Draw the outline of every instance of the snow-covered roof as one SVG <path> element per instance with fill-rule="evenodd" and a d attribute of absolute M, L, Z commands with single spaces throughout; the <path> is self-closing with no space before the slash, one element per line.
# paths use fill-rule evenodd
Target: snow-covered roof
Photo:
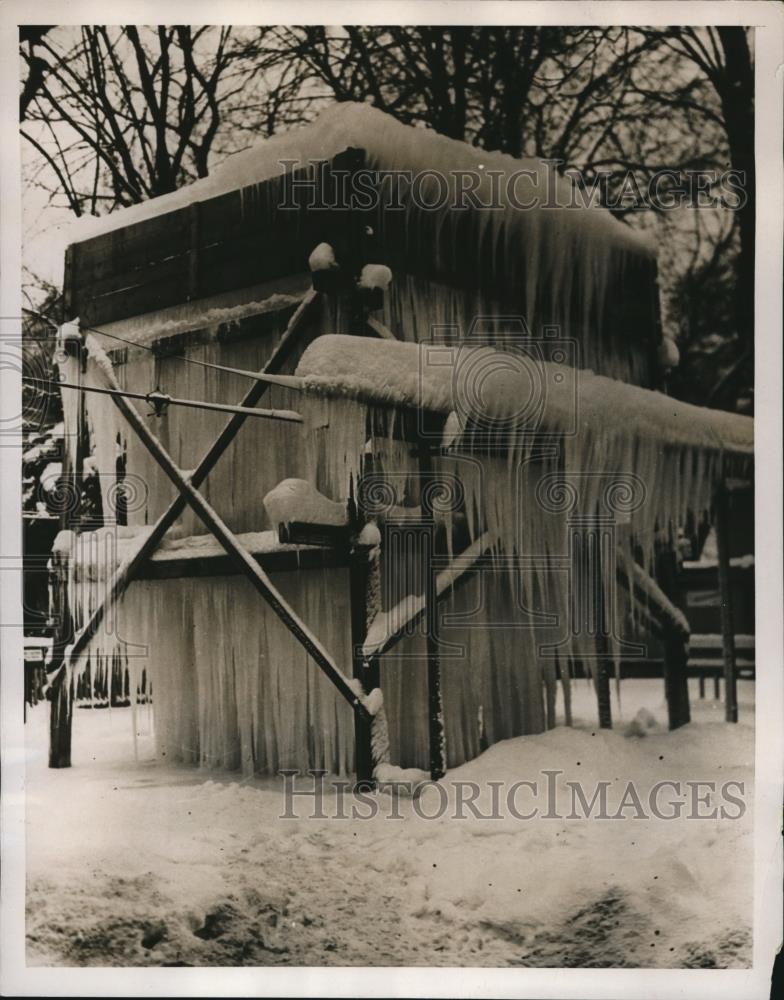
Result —
<path fill-rule="evenodd" d="M 536 429 L 652 441 L 665 445 L 721 451 L 746 456 L 754 454 L 753 418 L 692 405 L 665 395 L 562 364 L 537 359 L 534 354 L 509 354 L 490 347 L 459 346 L 450 348 L 340 335 L 318 337 L 305 351 L 297 370 L 312 390 L 330 396 L 342 396 L 380 404 L 422 409 L 508 424 Z"/>
<path fill-rule="evenodd" d="M 536 239 L 540 229 L 552 231 L 555 240 L 562 242 L 566 232 L 582 243 L 582 252 L 597 244 L 611 245 L 629 252 L 654 256 L 654 251 L 644 236 L 599 207 L 575 208 L 574 185 L 569 179 L 557 175 L 541 159 L 518 159 L 503 153 L 487 152 L 467 143 L 445 137 L 428 128 L 407 126 L 368 104 L 347 102 L 331 105 L 313 123 L 263 140 L 225 160 L 208 176 L 167 194 L 101 217 L 84 217 L 72 225 L 67 242 L 75 243 L 282 175 L 286 171 L 285 160 L 305 167 L 311 162 L 329 160 L 350 147 L 364 149 L 369 169 L 384 171 L 410 171 L 412 176 L 437 171 L 447 179 L 450 197 L 466 185 L 455 172 L 470 171 L 485 178 L 475 192 L 483 203 L 496 202 L 501 208 L 489 208 L 485 213 L 488 217 L 514 214 Z M 423 198 L 432 199 L 435 188 L 422 187 Z M 535 200 L 549 205 L 535 210 L 526 206 Z M 563 212 L 552 212 L 553 202 L 570 208 Z"/>

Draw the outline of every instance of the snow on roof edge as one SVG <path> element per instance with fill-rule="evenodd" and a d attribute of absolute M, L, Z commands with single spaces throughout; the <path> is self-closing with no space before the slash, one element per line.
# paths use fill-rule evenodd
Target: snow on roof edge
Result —
<path fill-rule="evenodd" d="M 66 231 L 66 244 L 78 243 L 165 213 L 279 176 L 285 171 L 281 161 L 295 161 L 302 164 L 330 159 L 351 146 L 365 149 L 371 167 L 383 170 L 408 169 L 415 173 L 440 167 L 445 171 L 471 169 L 483 171 L 499 170 L 506 176 L 528 170 L 539 179 L 551 169 L 541 159 L 517 158 L 498 152 L 488 152 L 464 142 L 446 137 L 429 128 L 404 125 L 389 115 L 366 103 L 342 102 L 331 105 L 311 123 L 265 139 L 225 160 L 209 176 L 182 187 L 173 192 L 100 217 L 83 217 L 75 221 Z M 656 250 L 650 238 L 598 207 L 572 209 L 563 209 L 567 217 L 579 217 L 583 226 L 589 220 L 612 241 L 624 244 L 626 249 L 654 257 Z M 573 205 L 573 184 L 567 177 L 557 177 L 556 198 Z M 515 191 L 521 201 L 528 201 L 532 191 L 529 183 L 521 192 L 515 184 Z M 507 199 L 505 211 L 515 211 L 512 205 Z M 546 217 L 553 209 L 539 209 Z M 541 198 L 538 186 L 533 193 Z"/>

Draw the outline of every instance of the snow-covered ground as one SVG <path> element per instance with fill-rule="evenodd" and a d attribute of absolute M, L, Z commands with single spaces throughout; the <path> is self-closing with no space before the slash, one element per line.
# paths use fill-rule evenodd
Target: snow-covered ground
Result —
<path fill-rule="evenodd" d="M 338 819 L 334 788 L 324 798 L 325 819 L 305 819 L 310 800 L 293 800 L 300 819 L 284 819 L 282 784 L 169 765 L 155 759 L 148 708 L 138 710 L 138 761 L 134 760 L 129 710 L 75 710 L 73 768 L 56 772 L 46 767 L 48 704 L 28 713 L 27 819 L 28 963 L 34 965 L 185 965 L 704 966 L 744 966 L 751 960 L 753 720 L 753 682 L 740 681 L 741 722 L 725 725 L 721 703 L 692 694 L 693 723 L 668 734 L 661 681 L 623 681 L 623 718 L 611 733 L 595 727 L 595 699 L 584 681 L 578 684 L 575 727 L 500 743 L 445 778 L 449 801 L 445 816 L 427 820 L 442 804 L 437 790 L 428 787 L 419 799 L 376 796 L 379 813 L 372 819 Z M 589 799 L 596 781 L 607 780 L 612 813 L 631 780 L 647 810 L 649 789 L 658 781 L 745 781 L 746 813 L 741 819 L 632 819 L 633 807 L 622 820 L 516 818 L 503 803 L 513 781 L 545 781 L 542 770 L 563 770 L 558 781 L 583 781 Z M 483 790 L 477 805 L 486 813 L 493 782 L 501 782 L 502 819 L 454 818 L 457 781 L 477 781 Z M 624 730 L 643 706 L 658 720 L 659 726 L 636 725 L 632 736 Z M 514 803 L 523 814 L 537 803 L 524 787 Z M 570 800 L 563 785 L 555 811 L 568 816 Z M 676 796 L 665 792 L 662 808 Z"/>

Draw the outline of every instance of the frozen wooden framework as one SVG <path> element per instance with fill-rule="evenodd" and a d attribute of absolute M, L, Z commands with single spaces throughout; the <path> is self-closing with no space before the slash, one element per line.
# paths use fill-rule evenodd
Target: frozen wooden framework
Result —
<path fill-rule="evenodd" d="M 305 293 L 260 375 L 290 370 L 314 335 L 309 323 L 319 308 L 328 314 L 331 332 L 359 334 L 394 344 L 400 334 L 409 338 L 398 297 L 394 310 L 380 293 L 357 287 L 357 277 L 365 263 L 385 263 L 409 281 L 446 282 L 467 291 L 465 306 L 448 317 L 460 325 L 480 300 L 496 309 L 519 309 L 534 323 L 556 312 L 561 323 L 573 322 L 590 342 L 587 329 L 598 320 L 579 294 L 570 295 L 562 277 L 533 282 L 511 283 L 498 258 L 510 254 L 508 234 L 502 237 L 475 212 L 455 216 L 449 251 L 432 251 L 443 244 L 444 215 L 422 213 L 413 225 L 411 213 L 384 213 L 379 206 L 314 208 L 304 201 L 284 210 L 279 206 L 290 197 L 292 180 L 314 185 L 323 202 L 334 206 L 334 186 L 378 161 L 379 153 L 350 147 L 327 158 L 325 170 L 302 169 L 151 216 L 70 246 L 66 261 L 66 311 L 86 328 L 214 297 L 263 282 L 268 290 L 299 271 L 309 251 L 320 242 L 332 246 L 342 266 L 337 271 L 314 274 L 314 289 Z M 426 619 L 430 774 L 438 778 L 446 769 L 437 636 L 438 604 L 494 559 L 489 537 L 466 538 L 464 552 L 426 586 L 421 604 L 400 609 L 397 628 L 372 650 L 367 603 L 373 572 L 369 548 L 360 541 L 365 516 L 360 503 L 351 504 L 348 526 L 287 524 L 282 540 L 311 546 L 307 551 L 265 553 L 254 558 L 199 490 L 230 447 L 249 415 L 235 412 L 191 473 L 184 473 L 132 404 L 114 392 L 112 402 L 178 493 L 130 558 L 116 569 L 104 600 L 94 610 L 68 650 L 66 631 L 55 646 L 55 660 L 72 665 L 88 646 L 112 604 L 120 599 L 132 580 L 241 572 L 326 674 L 353 710 L 356 732 L 356 773 L 362 782 L 373 779 L 372 708 L 365 696 L 379 685 L 379 663 L 422 616 Z M 347 567 L 351 607 L 351 679 L 274 587 L 267 573 L 273 565 Z M 654 381 L 655 330 L 651 326 L 654 260 L 640 253 L 624 263 L 625 296 L 618 296 L 601 332 L 615 344 L 606 373 L 649 385 Z M 640 600 L 644 625 L 664 638 L 666 691 L 672 728 L 689 721 L 685 667 L 687 635 L 677 610 L 640 569 L 618 560 L 618 581 Z M 159 544 L 189 506 L 219 543 L 220 551 L 198 559 L 152 558 Z M 66 665 L 55 674 L 49 763 L 56 767 L 70 764 L 71 700 Z M 613 655 L 605 643 L 595 673 L 601 725 L 611 725 L 609 691 Z M 424 442 L 410 426 L 400 432 L 416 450 L 421 476 L 432 477 L 432 438 Z M 255 407 L 269 388 L 260 379 L 242 396 L 240 407 Z M 636 343 L 624 342 L 629 327 L 649 332 Z M 733 676 L 730 623 L 727 627 L 727 672 Z M 108 390 L 119 388 L 109 368 L 104 373 Z M 728 718 L 733 717 L 731 684 L 727 684 Z M 465 243 L 477 245 L 477 257 L 460 250 Z M 430 412 L 429 418 L 444 424 L 447 414 Z M 82 456 L 75 454 L 73 470 L 78 476 Z M 415 405 L 412 412 L 421 416 L 428 406 Z M 367 314 L 383 306 L 382 319 Z M 77 340 L 65 349 L 81 352 Z"/>

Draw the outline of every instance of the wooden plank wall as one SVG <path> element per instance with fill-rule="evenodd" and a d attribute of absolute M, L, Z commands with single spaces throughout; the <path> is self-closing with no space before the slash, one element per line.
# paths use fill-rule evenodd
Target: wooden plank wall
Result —
<path fill-rule="evenodd" d="M 157 216 L 70 246 L 66 255 L 65 296 L 66 320 L 78 316 L 85 326 L 105 323 L 204 298 L 306 270 L 308 255 L 319 242 L 330 242 L 344 261 L 356 251 L 356 230 L 361 220 L 346 208 L 308 208 L 302 196 L 297 208 L 281 209 L 291 178 L 277 177 L 262 184 L 234 191 Z M 341 172 L 358 170 L 364 159 L 363 151 L 350 149 L 334 158 L 321 174 L 307 168 L 294 173 L 298 181 L 318 176 L 318 189 L 327 205 L 334 201 L 332 185 L 338 185 Z"/>

